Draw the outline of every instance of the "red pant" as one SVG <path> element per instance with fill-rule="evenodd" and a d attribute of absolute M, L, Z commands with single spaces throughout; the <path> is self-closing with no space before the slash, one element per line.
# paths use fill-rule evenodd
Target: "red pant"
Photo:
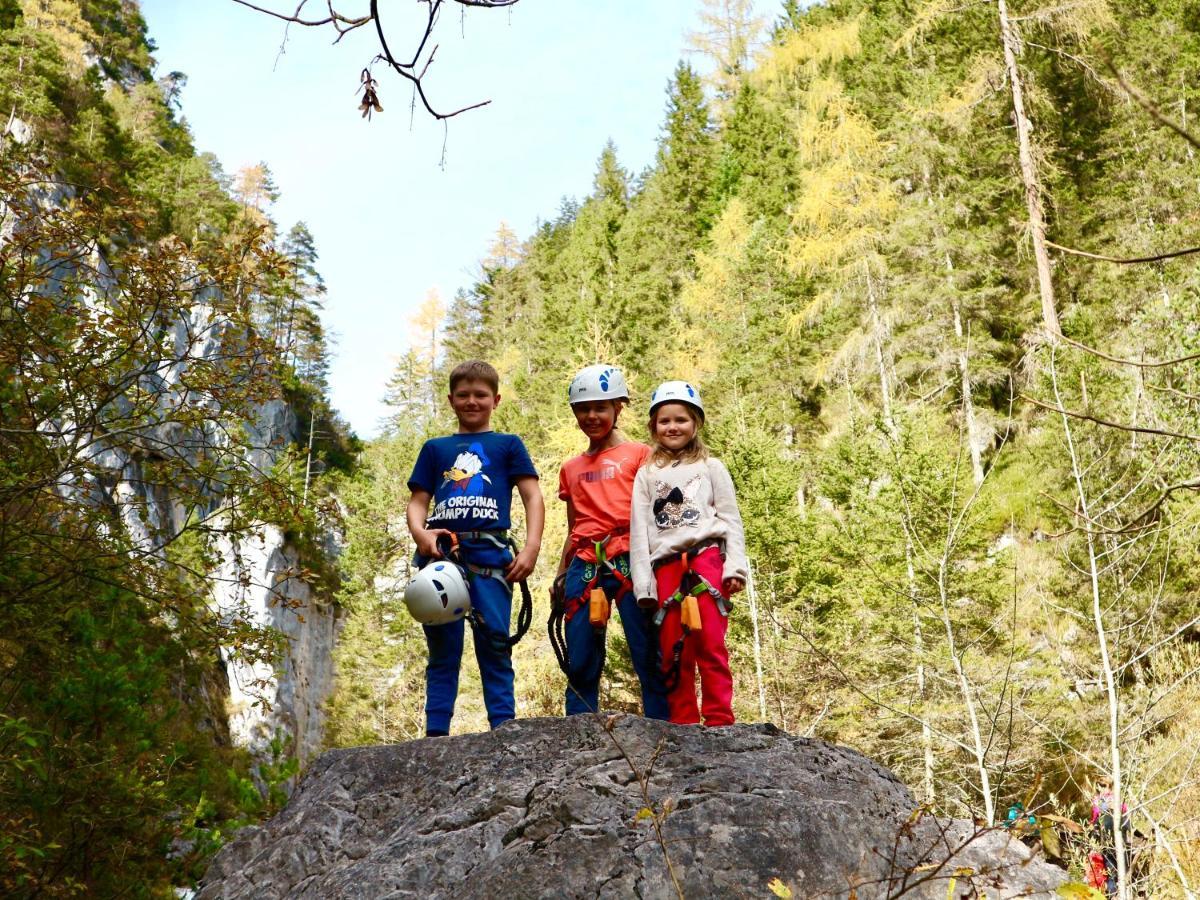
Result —
<path fill-rule="evenodd" d="M 682 651 L 679 682 L 668 696 L 670 722 L 678 724 L 698 724 L 701 720 L 695 689 L 695 671 L 699 667 L 704 724 L 710 726 L 733 725 L 732 700 L 732 679 L 725 640 L 729 620 L 722 616 L 712 595 L 706 591 L 697 598 L 703 628 L 686 635 Z M 725 595 L 722 584 L 723 562 L 716 546 L 706 549 L 691 561 L 693 571 Z M 660 628 L 659 637 L 664 667 L 671 664 L 674 645 L 682 633 L 680 604 L 673 604 L 668 610 Z M 675 593 L 684 574 L 683 561 L 679 559 L 655 570 L 660 604 Z"/>

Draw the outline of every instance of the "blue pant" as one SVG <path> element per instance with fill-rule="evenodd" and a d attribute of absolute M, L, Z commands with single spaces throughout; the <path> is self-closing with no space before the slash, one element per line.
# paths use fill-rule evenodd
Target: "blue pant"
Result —
<path fill-rule="evenodd" d="M 626 591 L 618 598 L 616 605 L 631 654 L 633 666 L 640 682 L 644 714 L 647 718 L 668 720 L 668 708 L 665 689 L 657 660 L 657 639 L 652 620 L 653 612 L 639 608 L 631 591 Z M 566 715 L 574 715 L 597 710 L 599 703 L 599 689 L 602 672 L 602 647 L 595 638 L 595 631 L 590 623 L 586 602 L 565 625 L 568 653 L 573 674 L 566 689 Z M 588 563 L 576 557 L 570 564 L 566 573 L 565 592 L 568 599 L 584 596 L 591 577 L 595 572 L 596 563 Z M 596 586 L 602 588 L 611 601 L 622 591 L 621 583 L 605 566 Z M 627 555 L 623 554 L 611 560 L 624 574 L 628 572 Z"/>
<path fill-rule="evenodd" d="M 429 651 L 426 672 L 426 732 L 448 732 L 457 696 L 465 627 L 463 619 L 445 625 L 423 626 Z M 493 729 L 515 717 L 514 676 L 510 649 L 499 650 L 485 636 L 476 632 L 474 643 L 475 655 L 480 670 L 485 704 L 490 725 Z M 498 634 L 509 635 L 513 587 L 498 578 L 471 573 L 469 583 L 472 606 L 481 613 L 488 626 Z M 464 559 L 476 565 L 502 567 L 512 560 L 512 553 L 488 546 L 470 546 L 464 541 L 461 550 Z"/>

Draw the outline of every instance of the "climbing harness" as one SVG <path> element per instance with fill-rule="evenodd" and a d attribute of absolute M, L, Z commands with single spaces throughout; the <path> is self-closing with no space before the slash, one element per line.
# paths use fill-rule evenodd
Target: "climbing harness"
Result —
<path fill-rule="evenodd" d="M 729 604 L 724 595 L 694 569 L 693 562 L 701 553 L 712 547 L 720 547 L 723 556 L 723 542 L 716 539 L 703 541 L 689 549 L 653 562 L 655 570 L 679 561 L 683 562 L 683 568 L 676 591 L 662 603 L 653 619 L 655 627 L 660 629 L 670 608 L 675 605 L 680 605 L 681 634 L 672 647 L 670 667 L 662 672 L 667 693 L 674 691 L 680 681 L 682 653 L 688 634 L 702 629 L 698 599 L 706 593 L 712 596 L 721 615 L 727 618 L 729 614 Z M 661 658 L 658 662 L 661 671 Z"/>
<path fill-rule="evenodd" d="M 614 531 L 600 539 L 584 538 L 577 541 L 576 550 L 591 542 L 596 556 L 596 563 L 587 562 L 584 574 L 586 583 L 580 597 L 567 599 L 565 595 L 565 573 L 556 580 L 551 592 L 552 604 L 547 626 L 551 644 L 561 669 L 573 685 L 590 683 L 600 676 L 606 659 L 606 630 L 613 604 L 625 594 L 632 591 L 632 583 L 628 573 L 608 559 L 605 548 L 609 540 L 616 535 L 629 532 L 627 527 Z M 588 671 L 577 670 L 571 664 L 565 625 L 587 605 L 589 621 L 593 628 L 593 651 L 589 656 L 595 661 Z M 598 583 L 606 570 L 617 580 L 620 588 L 611 602 Z"/>
<path fill-rule="evenodd" d="M 515 542 L 505 531 L 465 531 L 453 533 L 449 538 L 439 538 L 438 547 L 444 557 L 464 569 L 468 584 L 477 577 L 494 578 L 509 587 L 504 575 L 504 568 L 483 566 L 472 563 L 463 558 L 460 543 L 462 539 L 488 541 L 498 548 L 511 550 L 515 557 L 517 550 Z M 527 582 L 523 579 L 518 584 L 521 594 L 521 604 L 518 611 L 516 632 L 509 636 L 487 624 L 480 610 L 472 607 L 466 616 L 478 640 L 480 636 L 489 643 L 496 652 L 507 653 L 526 635 L 532 621 L 533 605 Z"/>
<path fill-rule="evenodd" d="M 587 539 L 593 546 L 596 558 L 595 569 L 585 588 L 585 594 L 588 598 L 589 610 L 589 619 L 593 627 L 602 629 L 606 627 L 611 614 L 611 603 L 598 584 L 606 568 L 619 584 L 619 589 L 611 602 L 615 604 L 624 594 L 633 591 L 632 582 L 628 574 L 608 559 L 605 548 L 608 542 L 615 534 L 627 532 L 626 528 L 612 532 L 599 540 Z"/>

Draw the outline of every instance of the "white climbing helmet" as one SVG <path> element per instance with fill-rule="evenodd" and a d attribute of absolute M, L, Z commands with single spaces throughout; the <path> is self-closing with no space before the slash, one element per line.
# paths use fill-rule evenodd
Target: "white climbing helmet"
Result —
<path fill-rule="evenodd" d="M 702 422 L 705 417 L 704 406 L 698 389 L 693 385 L 685 381 L 676 380 L 662 383 L 655 390 L 651 396 L 649 413 L 652 418 L 657 407 L 668 402 L 680 402 L 689 405 L 698 411 Z"/>
<path fill-rule="evenodd" d="M 580 402 L 610 399 L 629 399 L 628 387 L 624 376 L 620 369 L 607 364 L 595 364 L 582 369 L 572 381 L 569 387 L 569 403 L 573 405 Z"/>
<path fill-rule="evenodd" d="M 422 568 L 410 582 L 405 591 L 404 601 L 413 618 L 425 625 L 437 625 L 450 623 L 464 617 L 471 611 L 470 595 L 465 576 L 459 566 L 447 560 L 434 560 Z"/>

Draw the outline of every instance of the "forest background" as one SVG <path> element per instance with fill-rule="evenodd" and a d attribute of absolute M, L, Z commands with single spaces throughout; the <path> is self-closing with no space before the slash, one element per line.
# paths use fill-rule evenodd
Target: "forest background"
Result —
<path fill-rule="evenodd" d="M 739 493 L 753 573 L 730 629 L 737 717 L 850 745 L 892 767 L 933 810 L 993 823 L 1018 799 L 1042 813 L 1083 820 L 1096 776 L 1111 776 L 1148 849 L 1132 874 L 1149 896 L 1190 896 L 1200 875 L 1196 734 L 1200 704 L 1196 558 L 1200 299 L 1192 257 L 1158 258 L 1197 245 L 1197 143 L 1189 131 L 1200 53 L 1200 4 L 1185 0 L 956 2 L 834 0 L 807 9 L 785 2 L 756 52 L 748 38 L 759 26 L 740 3 L 705 3 L 725 27 L 700 29 L 706 79 L 682 61 L 667 88 L 658 156 L 645 172 L 625 172 L 612 145 L 600 150 L 592 194 L 563 206 L 528 237 L 501 228 L 474 284 L 444 309 L 431 301 L 413 322 L 413 341 L 386 390 L 394 413 L 386 434 L 352 457 L 343 438 L 317 450 L 335 464 L 319 486 L 337 509 L 346 538 L 335 581 L 345 615 L 327 735 L 331 747 L 419 737 L 425 642 L 398 602 L 412 552 L 403 525 L 406 479 L 421 440 L 453 428 L 443 399 L 447 369 L 465 357 L 486 357 L 501 371 L 503 400 L 494 423 L 525 438 L 551 494 L 560 462 L 583 448 L 564 397 L 570 374 L 597 359 L 622 365 L 635 391 L 622 425 L 640 439 L 649 390 L 669 376 L 698 382 L 709 410 L 708 443 L 729 466 Z M 151 234 L 177 234 L 195 250 L 203 234 L 231 235 L 263 209 L 245 181 L 224 182 L 210 159 L 168 191 L 154 181 L 156 150 L 125 170 L 145 136 L 192 159 L 161 82 L 143 81 L 144 107 L 117 98 L 45 107 L 61 171 L 104 162 L 158 214 Z M 544 636 L 535 630 L 516 650 L 519 715 L 560 714 L 563 684 Z M 64 48 L 25 27 L 19 42 L 7 29 L 0 95 L 8 105 L 30 83 L 18 48 L 37 43 L 49 83 L 88 84 Z M 635 684 L 621 648 L 610 654 L 603 705 L 637 711 Z M 566 524 L 561 504 L 553 502 L 535 592 L 541 606 Z M 477 684 L 466 678 L 456 729 L 485 728 Z M 318 298 L 319 276 L 293 251 L 291 295 Z M 320 342 L 314 336 L 302 376 L 320 395 Z M 80 143 L 101 132 L 131 158 Z M 145 67 L 136 29 L 118 50 Z M 120 6 L 82 3 L 85 23 Z"/>

